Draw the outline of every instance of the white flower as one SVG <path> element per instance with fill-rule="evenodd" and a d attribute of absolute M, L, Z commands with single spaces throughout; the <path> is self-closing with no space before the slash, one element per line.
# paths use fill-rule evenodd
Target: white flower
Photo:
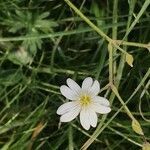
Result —
<path fill-rule="evenodd" d="M 86 77 L 88 78 L 85 78 L 82 84 L 82 87 L 79 86 L 76 82 L 69 78 L 67 80 L 67 85 L 69 86 L 63 85 L 59 88 L 63 96 L 72 101 L 70 102 L 68 102 L 62 105 L 58 108 L 57 113 L 59 115 L 61 115 L 60 120 L 62 122 L 67 122 L 71 121 L 77 117 L 80 113 L 80 121 L 82 126 L 87 130 L 89 130 L 90 126 L 95 127 L 96 127 L 97 123 L 97 113 L 104 114 L 106 114 L 110 112 L 111 111 L 109 102 L 106 98 L 98 96 L 98 94 L 100 91 L 100 85 L 98 81 L 97 80 L 93 81 L 91 77 Z"/>

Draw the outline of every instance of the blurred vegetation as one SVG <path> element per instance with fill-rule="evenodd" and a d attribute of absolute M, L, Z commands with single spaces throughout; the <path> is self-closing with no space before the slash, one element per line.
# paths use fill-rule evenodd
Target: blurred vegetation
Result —
<path fill-rule="evenodd" d="M 0 86 L 0 149 L 3 150 L 49 150 L 73 150 L 77 150 L 81 148 L 93 150 L 137 150 L 146 147 L 150 141 L 150 68 L 150 33 L 150 0 L 93 0 L 71 1 L 79 10 L 80 14 L 83 13 L 99 30 L 104 32 L 116 45 L 123 49 L 123 51 L 119 50 L 113 45 L 111 54 L 108 50 L 108 40 L 98 34 L 93 27 L 90 27 L 66 2 L 69 0 L 34 0 L 30 1 L 10 0 L 0 0 Z M 100 81 L 101 88 L 106 87 L 99 95 L 105 96 L 110 100 L 112 111 L 108 116 L 99 115 L 99 124 L 97 128 L 86 131 L 81 127 L 78 118 L 70 123 L 59 124 L 59 117 L 56 113 L 57 108 L 66 101 L 60 93 L 59 88 L 61 84 L 66 84 L 66 80 L 69 76 L 80 84 L 86 76 L 90 76 Z M 133 118 L 130 116 L 134 116 L 141 126 L 144 136 L 134 132 L 138 127 L 133 127 Z M 108 83 L 113 83 L 117 90 L 121 98 L 127 108 L 123 109 L 123 103 L 120 103 L 119 99 L 113 88 L 108 86 Z M 131 67 L 130 60 L 125 59 L 127 54 L 133 57 L 133 67 Z M 109 58 L 112 53 L 112 60 Z M 127 110 L 132 114 L 130 115 Z"/>

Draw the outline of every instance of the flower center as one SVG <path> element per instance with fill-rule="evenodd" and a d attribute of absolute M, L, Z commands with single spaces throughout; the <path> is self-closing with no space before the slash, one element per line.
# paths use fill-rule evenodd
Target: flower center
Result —
<path fill-rule="evenodd" d="M 91 100 L 92 99 L 88 96 L 86 95 L 82 95 L 84 96 L 81 96 L 80 101 L 80 103 L 83 107 L 83 105 L 86 106 L 90 104 Z"/>

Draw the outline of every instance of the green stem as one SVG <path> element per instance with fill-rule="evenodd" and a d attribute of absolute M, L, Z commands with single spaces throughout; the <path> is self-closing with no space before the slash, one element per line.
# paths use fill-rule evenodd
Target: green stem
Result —
<path fill-rule="evenodd" d="M 135 42 L 131 42 L 125 41 L 122 42 L 122 40 L 114 40 L 114 43 L 115 41 L 118 45 L 122 44 L 120 45 L 131 46 L 145 48 L 150 48 L 150 43 L 146 44 L 139 43 Z"/>
<path fill-rule="evenodd" d="M 72 126 L 70 124 L 68 133 L 69 145 L 69 150 L 73 150 L 74 149 L 73 146 L 73 141 L 72 130 Z"/>
<path fill-rule="evenodd" d="M 111 85 L 111 88 L 113 92 L 114 92 L 118 99 L 121 103 L 126 111 L 126 112 L 131 119 L 134 120 L 135 118 L 134 117 L 124 102 L 119 94 L 118 90 L 117 89 L 114 85 Z"/>
<path fill-rule="evenodd" d="M 108 44 L 109 58 L 109 82 L 112 83 L 113 83 L 113 48 L 111 43 Z"/>
<path fill-rule="evenodd" d="M 101 36 L 109 42 L 112 40 L 110 37 L 109 37 L 101 30 L 88 19 L 80 10 L 75 7 L 73 3 L 70 2 L 70 0 L 63 0 L 79 15 L 91 28 L 92 28 Z"/>
<path fill-rule="evenodd" d="M 140 18 L 143 14 L 149 5 L 150 4 L 150 0 L 146 0 L 142 7 L 140 11 L 133 22 L 132 23 L 125 35 L 123 39 L 124 40 L 129 34 L 132 30 L 139 20 Z"/>

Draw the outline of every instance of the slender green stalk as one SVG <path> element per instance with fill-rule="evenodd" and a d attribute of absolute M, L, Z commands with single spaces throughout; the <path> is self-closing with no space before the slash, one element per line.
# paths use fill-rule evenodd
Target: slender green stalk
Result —
<path fill-rule="evenodd" d="M 133 22 L 132 23 L 128 30 L 127 31 L 123 39 L 123 40 L 127 37 L 134 27 L 138 22 L 140 18 L 143 14 L 150 4 L 150 0 L 146 0 L 143 5 L 140 11 Z"/>
<path fill-rule="evenodd" d="M 109 126 L 108 125 L 108 129 L 109 129 L 114 132 L 114 133 L 119 135 L 123 137 L 123 138 L 136 145 L 140 147 L 142 147 L 142 144 L 139 143 L 135 141 L 123 134 L 117 130 Z"/>
<path fill-rule="evenodd" d="M 91 28 L 92 28 L 101 36 L 109 42 L 111 41 L 111 38 L 110 38 L 100 29 L 89 20 L 82 12 L 73 5 L 74 4 L 69 1 L 71 0 L 63 0 L 79 15 Z"/>
<path fill-rule="evenodd" d="M 150 43 L 146 44 L 138 43 L 134 42 L 130 42 L 124 41 L 123 42 L 120 40 L 115 40 L 115 41 L 119 46 L 121 44 L 127 46 L 131 46 L 135 47 L 146 48 L 146 49 L 150 48 Z"/>
<path fill-rule="evenodd" d="M 69 145 L 69 150 L 74 150 L 73 143 L 73 133 L 72 126 L 70 124 L 68 133 Z"/>
<path fill-rule="evenodd" d="M 131 119 L 134 120 L 135 118 L 134 117 L 128 108 L 125 104 L 118 92 L 117 88 L 113 85 L 111 85 L 111 88 L 113 92 L 114 92 L 118 99 L 119 100 L 126 111 L 126 112 Z"/>
<path fill-rule="evenodd" d="M 113 48 L 111 43 L 108 44 L 109 58 L 109 81 L 112 85 L 113 83 Z"/>

